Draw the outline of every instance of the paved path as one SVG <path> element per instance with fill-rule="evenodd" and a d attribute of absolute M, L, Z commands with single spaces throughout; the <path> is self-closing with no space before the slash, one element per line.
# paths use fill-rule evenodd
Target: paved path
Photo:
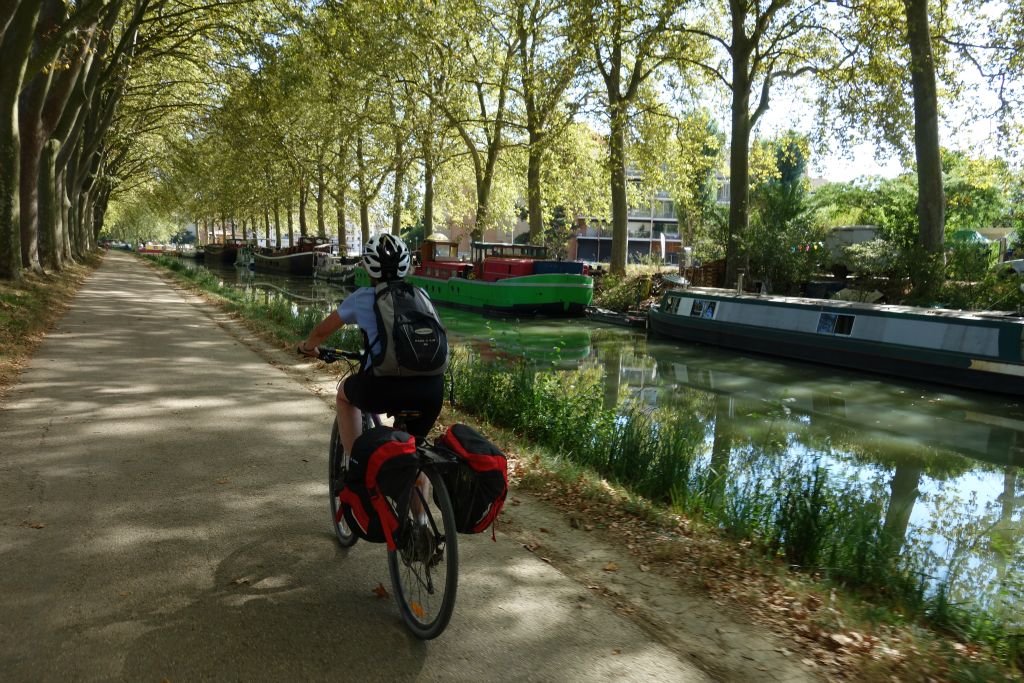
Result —
<path fill-rule="evenodd" d="M 606 607 L 586 590 L 505 537 L 460 537 L 462 579 L 455 614 L 447 632 L 430 644 L 407 634 L 392 600 L 377 599 L 371 589 L 388 580 L 383 546 L 361 543 L 346 553 L 331 537 L 324 480 L 327 442 L 333 416 L 323 402 L 212 323 L 206 308 L 189 302 L 132 256 L 111 252 L 39 351 L 0 413 L 0 681 L 84 680 L 179 681 L 212 680 L 627 680 L 702 681 L 707 676 Z"/>

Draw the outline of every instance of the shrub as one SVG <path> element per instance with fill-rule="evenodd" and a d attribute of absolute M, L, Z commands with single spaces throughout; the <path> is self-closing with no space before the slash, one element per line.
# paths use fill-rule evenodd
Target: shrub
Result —
<path fill-rule="evenodd" d="M 651 275 L 643 273 L 620 276 L 608 275 L 600 279 L 600 283 L 595 283 L 594 303 L 598 306 L 618 311 L 625 311 L 637 308 L 641 302 L 650 296 L 652 281 Z"/>

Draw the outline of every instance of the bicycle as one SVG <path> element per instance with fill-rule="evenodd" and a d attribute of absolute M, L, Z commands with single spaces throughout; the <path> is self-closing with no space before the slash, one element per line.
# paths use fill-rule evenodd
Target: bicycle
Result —
<path fill-rule="evenodd" d="M 405 623 L 416 636 L 425 640 L 435 638 L 445 629 L 453 613 L 458 581 L 458 550 L 454 512 L 442 474 L 444 469 L 454 465 L 451 457 L 436 450 L 430 442 L 417 438 L 416 456 L 419 463 L 417 479 L 411 486 L 411 491 L 395 500 L 386 499 L 400 522 L 395 537 L 396 549 L 388 551 L 389 574 L 398 607 Z M 331 513 L 337 540 L 344 549 L 355 544 L 358 538 L 339 514 L 339 494 L 344 486 L 347 472 L 347 462 L 335 420 L 330 441 L 328 478 Z M 345 360 L 351 362 L 361 360 L 363 354 L 337 349 L 317 347 L 318 358 L 327 363 Z M 382 424 L 381 416 L 363 412 L 361 426 L 363 431 Z M 407 420 L 419 413 L 404 411 L 393 415 L 395 429 L 401 429 Z M 422 510 L 426 512 L 427 525 L 417 524 L 412 495 L 417 497 Z M 418 480 L 421 473 L 429 483 L 433 507 L 428 501 Z"/>

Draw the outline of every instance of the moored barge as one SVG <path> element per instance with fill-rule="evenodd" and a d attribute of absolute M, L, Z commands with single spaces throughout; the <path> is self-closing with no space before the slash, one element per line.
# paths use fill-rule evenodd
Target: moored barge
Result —
<path fill-rule="evenodd" d="M 314 271 L 314 255 L 319 252 L 330 254 L 331 245 L 326 238 L 302 236 L 294 246 L 275 250 L 267 248 L 254 251 L 252 268 L 256 271 L 278 273 L 290 275 L 312 276 Z"/>
<path fill-rule="evenodd" d="M 743 294 L 721 289 L 693 288 L 668 290 L 649 314 L 649 331 L 667 337 L 973 389 L 1024 396 L 1024 316 L 1010 312 L 975 312 L 790 297 Z"/>
<path fill-rule="evenodd" d="M 546 259 L 546 247 L 533 245 L 498 243 L 471 243 L 472 259 L 468 262 L 457 259 L 457 243 L 440 233 L 433 233 L 422 243 L 420 250 L 421 264 L 406 280 L 424 289 L 436 304 L 499 316 L 524 316 L 569 317 L 581 316 L 593 299 L 593 280 L 583 262 Z M 356 276 L 357 286 L 369 285 L 369 277 L 361 267 Z"/>
<path fill-rule="evenodd" d="M 249 240 L 238 238 L 229 238 L 222 243 L 208 243 L 204 249 L 206 263 L 232 265 L 236 262 L 238 250 L 244 246 L 250 244 Z"/>

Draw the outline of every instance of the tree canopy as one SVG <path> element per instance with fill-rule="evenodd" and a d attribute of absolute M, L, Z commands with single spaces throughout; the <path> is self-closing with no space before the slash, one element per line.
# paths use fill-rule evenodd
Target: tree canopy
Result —
<path fill-rule="evenodd" d="M 725 255 L 729 274 L 750 264 L 751 214 L 761 227 L 804 189 L 790 179 L 764 180 L 786 165 L 763 150 L 772 132 L 757 127 L 774 103 L 798 96 L 819 106 L 818 128 L 799 144 L 803 160 L 821 145 L 864 139 L 903 155 L 914 169 L 911 213 L 887 209 L 885 220 L 910 220 L 910 242 L 936 253 L 948 228 L 973 228 L 1006 214 L 1007 193 L 1017 186 L 1015 160 L 985 160 L 941 148 L 942 115 L 971 88 L 964 74 L 971 68 L 999 99 L 991 112 L 1009 142 L 1018 110 L 1020 8 L 1012 1 L 998 17 L 981 2 L 774 0 L 698 3 L 664 0 L 624 3 L 599 0 L 467 0 L 451 3 L 272 0 L 11 0 L 0 11 L 0 277 L 17 278 L 22 269 L 55 269 L 91 249 L 101 229 L 122 230 L 128 225 L 198 226 L 202 238 L 245 230 L 279 243 L 298 234 L 362 236 L 419 225 L 427 234 L 440 227 L 458 237 L 527 220 L 531 242 L 563 242 L 580 222 L 611 225 L 613 272 L 626 266 L 630 209 L 658 192 L 673 200 L 684 242 L 714 241 Z M 727 220 L 713 199 L 724 177 L 731 189 Z M 864 217 L 884 210 L 863 207 Z"/>

